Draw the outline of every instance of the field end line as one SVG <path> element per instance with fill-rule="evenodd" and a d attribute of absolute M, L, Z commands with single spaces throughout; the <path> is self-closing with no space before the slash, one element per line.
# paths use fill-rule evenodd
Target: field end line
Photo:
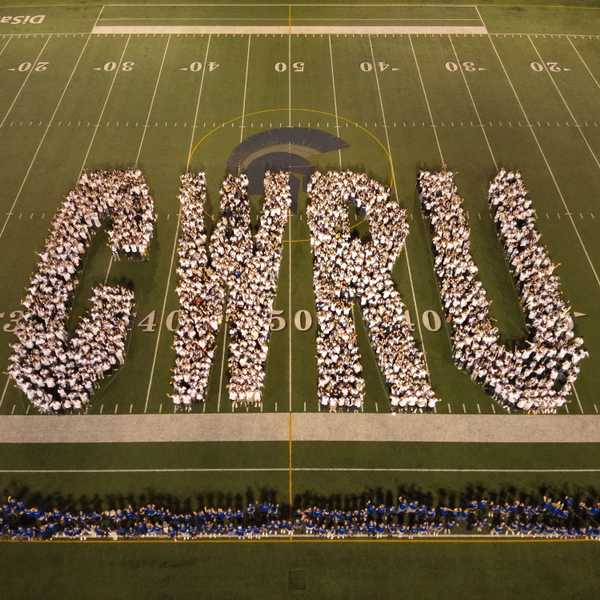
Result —
<path fill-rule="evenodd" d="M 164 50 L 161 63 L 155 84 L 146 119 L 142 134 L 138 148 L 134 165 L 137 169 L 148 126 L 156 95 L 158 87 L 161 77 L 166 56 L 169 45 L 170 43 L 171 37 L 170 34 L 167 38 L 167 42 Z M 114 256 L 112 252 L 108 264 L 104 280 L 104 284 L 106 285 L 111 271 L 114 260 Z"/>
<path fill-rule="evenodd" d="M 310 7 L 368 7 L 382 7 L 386 8 L 393 7 L 417 7 L 470 8 L 476 9 L 478 5 L 472 4 L 445 4 L 423 3 L 416 4 L 406 3 L 395 3 L 387 4 L 379 3 L 375 4 L 363 3 L 294 3 L 293 6 Z M 189 4 L 183 3 L 144 3 L 144 7 L 270 7 L 289 7 L 289 3 L 193 3 Z M 139 8 L 140 4 L 130 3 L 111 3 L 105 6 L 114 7 L 132 7 Z M 53 4 L 47 6 L 57 6 Z"/>
<path fill-rule="evenodd" d="M 67 81 L 63 89 L 48 123 L 40 140 L 19 187 L 7 216 L 0 232 L 0 238 L 2 238 L 10 218 L 19 199 L 43 144 L 52 125 L 75 73 L 79 66 L 82 57 L 86 49 L 91 38 L 91 32 L 87 37 L 86 41 L 83 46 Z"/>
<path fill-rule="evenodd" d="M 553 171 L 551 167 L 537 135 L 526 112 L 519 96 L 493 40 L 489 34 L 487 37 L 508 82 L 511 88 L 531 133 L 553 182 L 555 188 L 562 202 L 564 208 L 575 232 L 581 247 L 584 253 L 598 285 L 600 289 L 600 278 L 596 270 L 569 208 Z"/>
<path fill-rule="evenodd" d="M 179 207 L 176 229 L 174 237 L 169 269 L 158 328 L 158 332 L 148 384 L 144 408 L 144 413 L 147 413 L 148 405 L 152 386 L 158 351 L 162 330 L 170 285 L 173 269 L 181 220 L 181 211 Z M 186 164 L 186 171 L 190 170 L 191 154 L 197 122 L 197 120 L 202 93 L 205 73 L 207 69 L 203 68 L 195 110 Z M 211 37 L 209 34 L 204 59 L 204 65 L 206 65 L 211 41 Z"/>
<path fill-rule="evenodd" d="M 9 115 L 12 111 L 16 103 L 29 79 L 31 75 L 35 70 L 35 68 L 38 63 L 41 56 L 49 42 L 52 37 L 51 33 L 48 38 L 43 45 L 41 49 L 37 55 L 19 88 L 4 117 L 0 123 L 0 128 L 3 127 Z"/>
<path fill-rule="evenodd" d="M 291 26 L 283 23 L 283 19 L 280 25 L 171 25 L 99 25 L 93 28 L 92 33 L 96 35 L 117 35 L 121 34 L 144 35 L 179 34 L 211 34 L 233 35 L 256 34 L 287 35 L 343 34 L 348 35 L 386 34 L 393 35 L 423 34 L 428 35 L 463 34 L 487 34 L 487 28 L 475 25 L 454 26 L 448 25 L 367 25 L 354 24 L 340 25 L 310 25 L 298 24 Z"/>
<path fill-rule="evenodd" d="M 600 161 L 592 148 L 586 136 L 574 115 L 570 106 L 561 91 L 554 77 L 548 68 L 540 53 L 532 40 L 531 36 L 527 36 L 535 52 L 543 66 L 545 71 L 559 96 L 564 106 L 568 112 L 585 144 L 598 168 L 600 169 Z"/>
<path fill-rule="evenodd" d="M 238 472 L 286 472 L 290 471 L 299 472 L 371 472 L 394 473 L 508 473 L 515 474 L 538 473 L 600 473 L 600 468 L 543 468 L 539 469 L 529 468 L 520 469 L 516 468 L 447 468 L 361 467 L 231 467 L 197 468 L 191 467 L 189 468 L 158 468 L 104 469 L 100 468 L 66 469 L 0 469 L 0 474 L 60 474 L 137 473 L 215 473 Z"/>
<path fill-rule="evenodd" d="M 498 171 L 498 164 L 486 131 L 483 125 L 481 117 L 466 76 L 461 62 L 453 42 L 451 36 L 447 36 L 449 41 L 457 64 L 470 99 L 480 127 L 496 171 Z"/>
<path fill-rule="evenodd" d="M 159 21 L 164 23 L 176 21 L 193 22 L 193 21 L 216 22 L 277 22 L 281 24 L 285 21 L 285 17 L 110 17 L 102 19 L 102 23 L 115 22 L 123 22 L 142 21 L 146 22 Z M 480 22 L 480 18 L 417 18 L 391 17 L 387 18 L 381 17 L 298 17 L 295 22 L 317 22 L 324 23 L 328 22 L 335 23 L 346 22 L 350 21 L 358 23 L 367 22 L 377 22 L 385 20 L 387 22 L 410 22 L 414 21 L 423 22 L 469 22 L 473 21 Z"/>

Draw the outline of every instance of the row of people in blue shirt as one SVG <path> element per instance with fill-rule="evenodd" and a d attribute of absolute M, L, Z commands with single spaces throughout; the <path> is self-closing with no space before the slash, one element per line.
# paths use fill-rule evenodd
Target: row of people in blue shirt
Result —
<path fill-rule="evenodd" d="M 0 536 L 19 539 L 160 537 L 179 539 L 226 536 L 244 538 L 275 536 L 345 537 L 353 536 L 386 537 L 456 534 L 523 535 L 547 537 L 600 538 L 600 500 L 578 500 L 568 496 L 557 500 L 546 498 L 538 502 L 495 502 L 485 499 L 472 500 L 459 507 L 436 506 L 400 497 L 395 504 L 379 504 L 369 501 L 362 507 L 354 509 L 333 509 L 317 506 L 293 510 L 290 517 L 285 507 L 268 502 L 250 504 L 243 509 L 204 508 L 187 512 L 177 512 L 154 504 L 101 511 L 43 510 L 11 497 L 0 508 Z"/>

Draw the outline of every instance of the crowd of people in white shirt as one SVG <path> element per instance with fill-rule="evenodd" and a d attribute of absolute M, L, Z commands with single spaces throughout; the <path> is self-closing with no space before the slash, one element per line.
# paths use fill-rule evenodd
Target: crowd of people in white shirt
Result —
<path fill-rule="evenodd" d="M 283 234 L 291 204 L 291 195 L 288 172 L 267 172 L 264 181 L 264 200 L 258 232 L 252 236 L 250 205 L 247 190 L 249 181 L 246 175 L 228 176 L 220 190 L 222 214 L 211 237 L 207 253 L 204 214 L 206 199 L 206 181 L 203 172 L 194 177 L 189 173 L 182 177 L 180 196 L 182 215 L 182 231 L 179 241 L 178 293 L 181 305 L 179 321 L 174 343 L 176 362 L 173 374 L 174 406 L 189 410 L 193 402 L 204 401 L 218 332 L 225 311 L 229 332 L 229 397 L 234 407 L 260 404 L 265 374 L 272 309 L 280 266 Z"/>
<path fill-rule="evenodd" d="M 560 292 L 560 281 L 554 273 L 556 266 L 549 258 L 536 227 L 536 215 L 519 173 L 502 169 L 492 182 L 489 191 L 490 208 L 518 288 L 528 327 L 532 334 L 525 347 L 512 350 L 500 344 L 499 330 L 490 318 L 490 304 L 480 280 L 470 249 L 470 232 L 462 201 L 458 194 L 452 172 L 421 172 L 417 181 L 423 206 L 430 219 L 433 234 L 434 268 L 440 282 L 442 302 L 452 330 L 453 353 L 456 364 L 465 370 L 505 407 L 533 413 L 553 413 L 565 403 L 579 372 L 579 364 L 587 355 L 581 338 L 575 337 L 573 320 Z"/>
<path fill-rule="evenodd" d="M 536 215 L 519 173 L 501 170 L 489 188 L 489 204 L 518 287 L 531 336 L 525 347 L 510 349 L 503 346 L 470 250 L 470 229 L 452 172 L 420 172 L 418 190 L 433 231 L 434 268 L 440 282 L 442 302 L 451 328 L 454 360 L 504 406 L 528 412 L 552 413 L 565 404 L 586 353 L 560 291 L 560 283 L 536 228 Z M 389 189 L 360 172 L 315 172 L 308 185 L 307 215 L 314 266 L 313 276 L 318 326 L 316 339 L 319 403 L 324 409 L 357 411 L 362 407 L 365 388 L 353 311 L 359 308 L 388 390 L 392 411 L 420 412 L 433 409 L 438 401 L 430 385 L 425 358 L 415 340 L 404 304 L 393 280 L 391 272 L 409 234 L 406 213 L 390 195 Z M 112 253 L 144 258 L 148 252 L 154 229 L 154 204 L 140 170 L 85 172 L 59 209 L 24 300 L 24 314 L 17 327 L 9 369 L 10 376 L 40 412 L 51 413 L 82 409 L 103 377 L 124 362 L 126 334 L 133 318 L 134 292 L 122 286 L 97 286 L 92 293 L 90 309 L 69 338 L 67 321 L 81 263 L 97 230 L 108 217 L 113 221 L 107 236 Z M 181 306 L 174 344 L 176 360 L 172 381 L 175 407 L 191 410 L 192 403 L 205 400 L 210 371 L 224 314 L 229 332 L 229 396 L 234 407 L 261 404 L 272 312 L 282 252 L 283 233 L 292 203 L 288 172 L 265 172 L 264 201 L 257 233 L 253 236 L 247 175 L 227 176 L 220 190 L 222 214 L 209 240 L 203 223 L 207 198 L 205 173 L 182 175 L 180 193 L 181 231 L 178 243 L 178 294 Z M 349 209 L 352 204 L 368 218 L 369 233 L 362 241 L 350 225 Z"/>
<path fill-rule="evenodd" d="M 307 189 L 310 200 L 307 209 L 313 255 L 313 276 L 318 324 L 317 339 L 318 397 L 321 406 L 330 410 L 359 410 L 363 405 L 364 383 L 353 314 L 354 302 L 359 306 L 369 332 L 369 337 L 388 387 L 392 411 L 419 412 L 432 409 L 438 401 L 430 385 L 425 360 L 415 341 L 404 304 L 392 278 L 392 269 L 403 247 L 408 231 L 406 213 L 390 195 L 389 189 L 364 174 L 347 171 L 333 171 L 324 174 L 317 172 L 313 175 Z M 370 239 L 361 240 L 351 232 L 348 210 L 351 202 L 369 217 Z"/>
<path fill-rule="evenodd" d="M 80 321 L 73 336 L 69 339 L 67 323 L 71 303 L 77 284 L 78 271 L 94 235 L 106 219 L 112 219 L 112 227 L 108 232 L 109 246 L 115 257 L 120 253 L 133 257 L 146 257 L 153 234 L 155 216 L 154 204 L 140 170 L 100 171 L 84 173 L 75 188 L 67 196 L 53 221 L 36 270 L 30 282 L 23 305 L 24 313 L 16 329 L 17 338 L 9 364 L 9 374 L 31 402 L 41 413 L 53 413 L 80 409 L 86 406 L 94 389 L 107 373 L 123 363 L 127 331 L 131 323 L 134 304 L 134 293 L 125 287 L 101 285 L 93 290 L 90 310 Z"/>

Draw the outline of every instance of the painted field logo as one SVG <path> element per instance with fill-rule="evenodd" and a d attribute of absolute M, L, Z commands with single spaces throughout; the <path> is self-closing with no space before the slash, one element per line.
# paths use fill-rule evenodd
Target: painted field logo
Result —
<path fill-rule="evenodd" d="M 252 195 L 263 195 L 264 191 L 263 180 L 265 171 L 285 171 L 290 173 L 290 183 L 292 198 L 292 210 L 296 213 L 299 190 L 306 192 L 309 179 L 316 169 L 312 161 L 312 157 L 341 150 L 349 146 L 344 140 L 319 129 L 296 127 L 273 129 L 253 135 L 238 145 L 231 154 L 227 162 L 228 173 L 246 173 L 249 180 L 248 193 Z"/>

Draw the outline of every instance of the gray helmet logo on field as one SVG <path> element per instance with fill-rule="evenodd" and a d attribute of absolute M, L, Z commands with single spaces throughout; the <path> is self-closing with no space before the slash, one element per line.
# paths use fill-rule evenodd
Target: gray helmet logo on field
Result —
<path fill-rule="evenodd" d="M 227 170 L 231 173 L 245 172 L 249 179 L 248 193 L 252 195 L 264 195 L 263 184 L 265 170 L 281 171 L 290 171 L 290 183 L 292 195 L 292 210 L 296 212 L 298 204 L 298 194 L 300 190 L 305 191 L 310 176 L 316 169 L 311 160 L 315 155 L 325 154 L 346 148 L 350 145 L 336 136 L 319 129 L 299 127 L 286 127 L 273 129 L 252 135 L 237 146 L 231 154 L 227 162 Z"/>

